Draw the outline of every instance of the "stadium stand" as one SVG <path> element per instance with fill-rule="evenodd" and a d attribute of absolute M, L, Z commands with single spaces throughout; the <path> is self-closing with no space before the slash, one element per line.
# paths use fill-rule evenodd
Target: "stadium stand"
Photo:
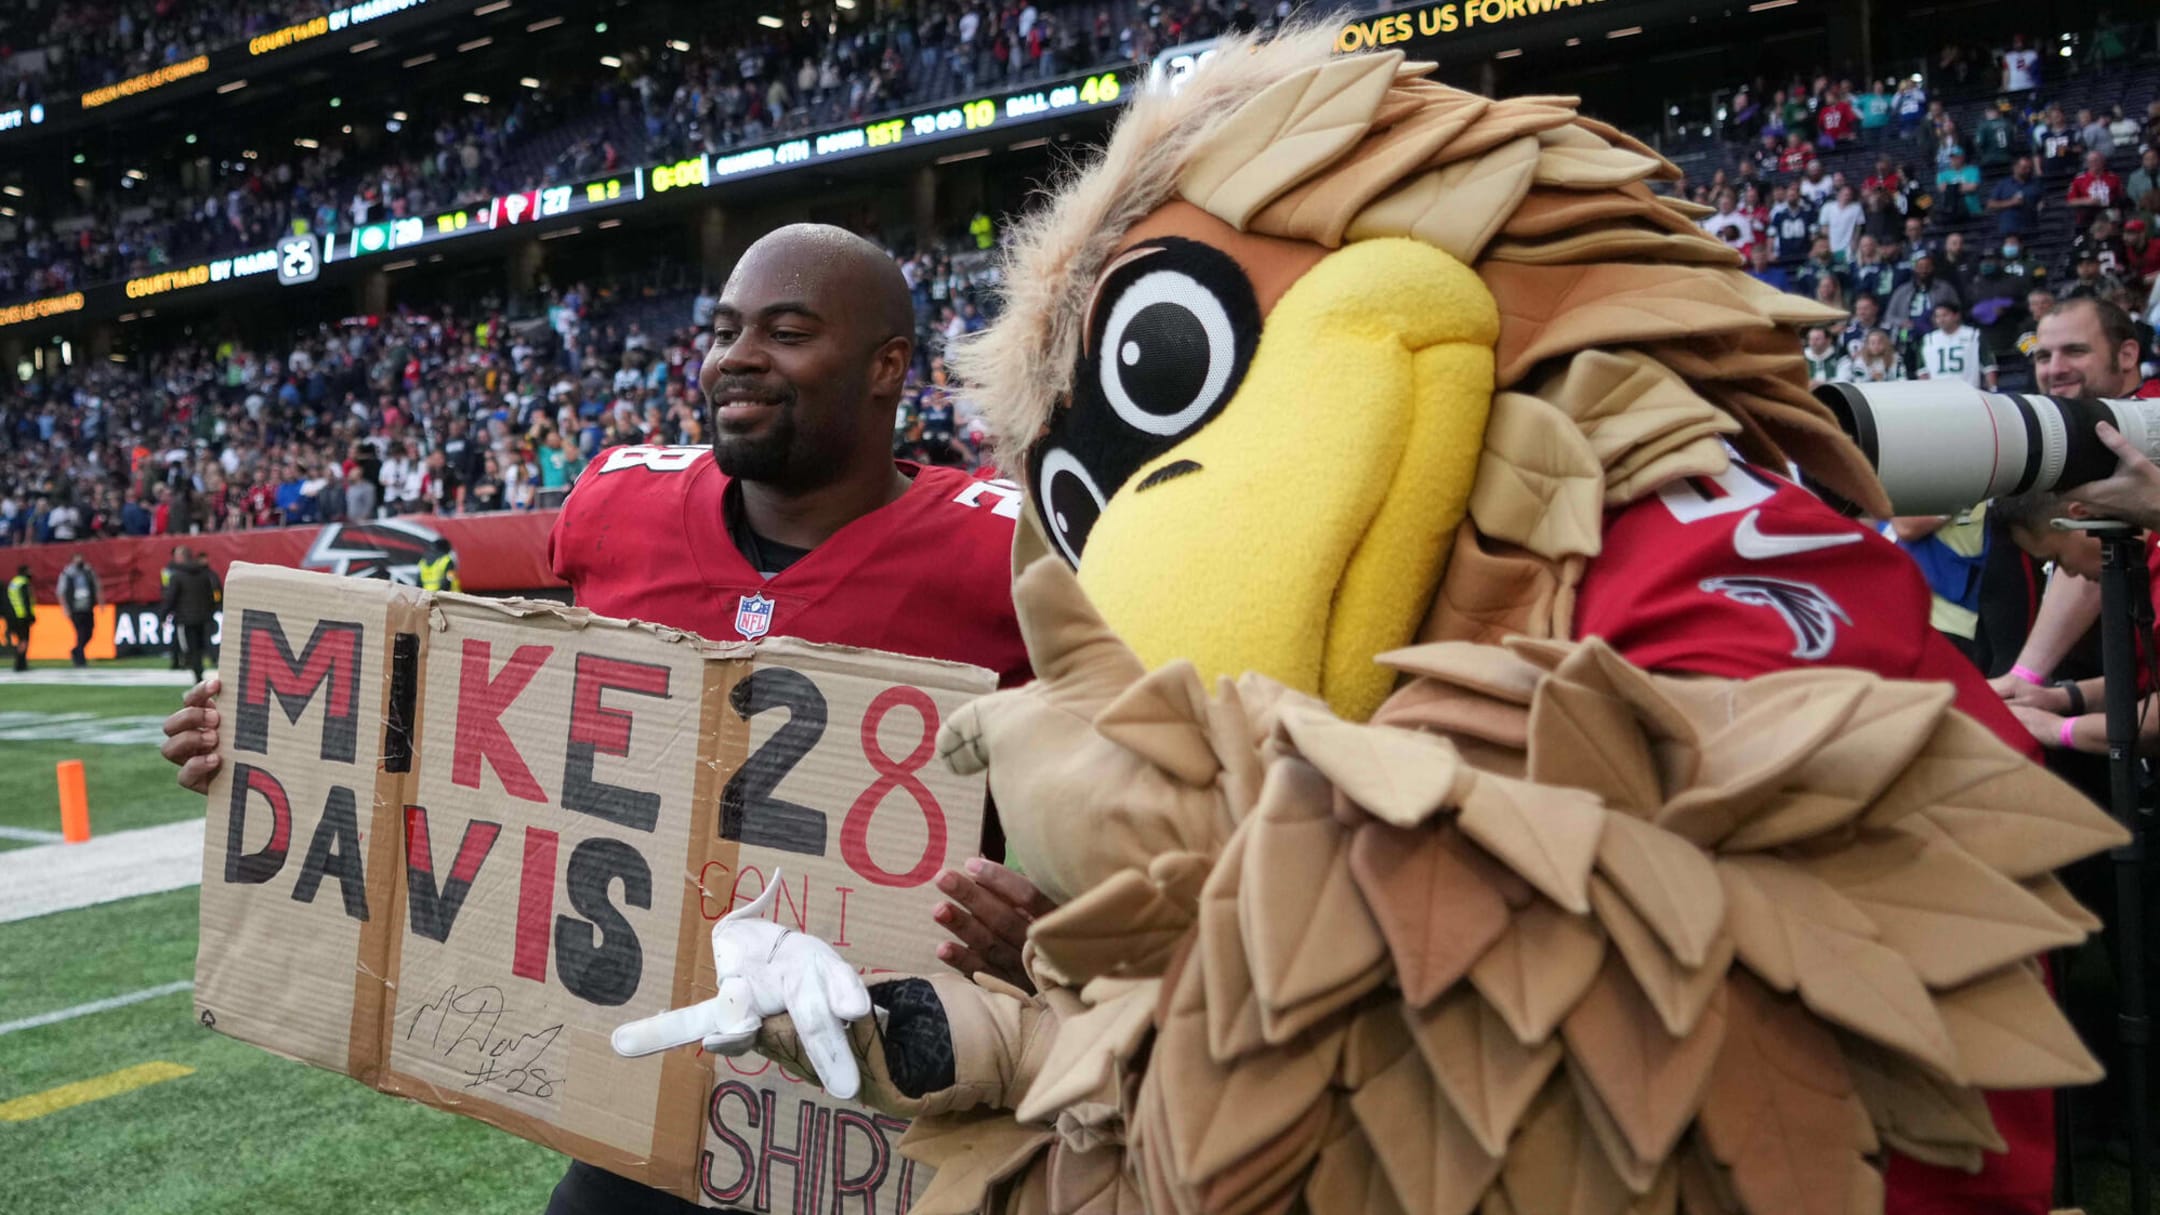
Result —
<path fill-rule="evenodd" d="M 212 180 L 201 180 L 186 162 L 124 182 L 85 209 L 77 198 L 26 208 L 20 239 L 0 252 L 0 303 L 78 289 L 226 253 L 263 247 L 285 232 L 329 233 L 568 181 L 622 164 L 710 152 L 1032 79 L 1147 58 L 1161 42 L 1210 37 L 1234 25 L 1256 24 L 1246 5 L 1221 13 L 1201 2 L 1179 17 L 1146 16 L 1129 0 L 1108 3 L 915 5 L 911 16 L 858 27 L 778 31 L 750 25 L 747 33 L 703 36 L 683 52 L 660 43 L 626 52 L 617 68 L 567 68 L 515 99 L 396 122 L 387 154 L 367 155 L 349 134 L 306 152 L 225 161 Z M 52 17 L 61 45 L 105 46 L 111 21 L 85 34 L 71 6 Z M 204 30 L 253 31 L 262 21 L 233 13 L 200 26 Z M 0 81 L 15 63 L 47 61 L 41 52 L 18 51 L 0 61 Z M 65 64 L 105 61 L 86 49 L 57 56 Z"/>
<path fill-rule="evenodd" d="M 1914 245 L 1907 237 L 1907 220 L 1920 220 L 1916 235 L 1969 305 L 1982 261 L 2000 261 L 2005 225 L 1984 203 L 2018 158 L 2032 158 L 2043 206 L 2030 230 L 2020 234 L 2020 257 L 2003 271 L 2021 286 L 2108 296 L 2137 316 L 2150 312 L 2154 277 L 2125 258 L 2120 235 L 2129 222 L 2155 223 L 2136 198 L 2118 197 L 2111 208 L 2115 240 L 2082 240 L 2088 228 L 2068 199 L 2084 163 L 2092 125 L 2114 129 L 2101 140 L 2107 169 L 2126 182 L 2139 170 L 2142 148 L 2160 147 L 2160 65 L 2129 61 L 2010 95 L 1990 76 L 1927 98 L 1935 113 L 1906 136 L 1889 123 L 1827 148 L 1807 137 L 1804 160 L 1820 163 L 1823 182 L 1864 190 L 1884 158 L 1905 187 L 1888 195 L 1895 239 L 1877 239 L 1892 270 L 1874 293 L 1909 374 L 1917 374 L 1918 343 L 1932 325 L 1929 317 L 1892 316 L 1886 308 L 1896 287 L 1910 281 Z M 1763 198 L 1743 239 L 1733 242 L 1745 251 L 1758 240 L 1773 246 L 1760 276 L 1785 289 L 1812 294 L 1825 276 L 1838 281 L 1843 306 L 1854 301 L 1853 248 L 1833 251 L 1834 268 L 1826 274 L 1809 264 L 1809 250 L 1825 230 L 1819 206 L 1804 207 L 1805 233 L 1798 241 L 1781 240 L 1771 229 L 1770 206 L 1776 187 L 1803 182 L 1813 170 L 1759 166 L 1759 123 L 1733 132 L 1718 144 L 1671 155 L 1688 175 L 1681 187 L 1695 201 L 1717 208 L 1728 190 L 1736 204 L 1751 185 Z M 1977 208 L 1963 207 L 1938 184 L 1952 145 L 1980 160 L 1976 137 L 1992 113 L 2005 119 L 2007 145 L 1980 170 Z M 2009 377 L 2025 373 L 2016 341 L 2031 329 L 2024 289 L 2011 305 L 1982 323 L 1994 357 Z M 2099 256 L 2097 279 L 2077 287 L 2079 254 L 2089 247 Z M 2053 141 L 2034 130 L 2058 113 Z M 1719 215 L 1703 222 L 1716 235 Z"/>
<path fill-rule="evenodd" d="M 689 266 L 676 263 L 639 278 L 559 288 L 521 314 L 409 306 L 386 315 L 313 326 L 280 350 L 186 343 L 128 364 L 48 368 L 22 381 L 0 409 L 0 543 L 40 543 L 109 535 L 183 534 L 424 509 L 446 513 L 543 507 L 558 501 L 590 454 L 613 442 L 696 443 L 704 440 L 695 380 L 711 298 Z M 1770 232 L 1768 204 L 1778 187 L 1816 180 L 1813 192 L 1866 183 L 1883 157 L 1910 185 L 1895 195 L 1896 218 L 1880 220 L 1889 270 L 1866 286 L 1886 306 L 1911 276 L 1913 248 L 1901 245 L 1909 219 L 1949 282 L 1968 285 L 2000 243 L 1995 214 L 1969 214 L 1942 198 L 1929 122 L 1905 132 L 1889 121 L 1817 147 L 1818 124 L 1802 102 L 1807 149 L 1794 168 L 1754 166 L 1760 128 L 1734 124 L 1715 145 L 1673 154 L 1687 175 L 1678 188 L 1712 207 L 1754 185 L 1761 192 L 1744 241 L 1770 247 L 1759 273 L 1784 288 L 1815 293 L 1834 281 L 1841 305 L 1857 294 L 1848 253 L 1811 268 L 1806 255 L 1826 226 L 1813 206 L 1798 242 Z M 711 54 L 624 65 L 579 106 L 440 124 L 430 139 L 456 169 L 467 142 L 491 148 L 474 196 L 499 188 L 489 173 L 573 177 L 607 164 L 740 134 L 759 118 L 746 101 L 737 126 L 712 126 L 696 75 L 730 70 Z M 967 403 L 945 379 L 942 345 L 989 319 L 988 260 L 969 240 L 902 257 L 917 302 L 920 348 L 914 383 L 895 429 L 895 449 L 928 461 L 976 464 L 985 438 Z M 2105 162 L 2121 179 L 2134 180 L 2142 149 L 2159 139 L 2160 68 L 2131 61 L 2105 65 L 2019 96 L 2010 115 L 2009 158 L 2034 152 L 2032 126 L 2052 112 L 2123 115 Z M 2020 259 L 2031 280 L 2069 290 L 2073 248 L 2098 247 L 2066 203 L 2087 135 L 2077 130 L 2036 176 L 2047 203 Z M 1972 134 L 2001 95 L 1989 79 L 1943 89 L 1934 120 Z M 379 202 L 412 178 L 421 203 L 461 179 L 425 161 L 369 170 Z M 2030 328 L 2021 293 L 2013 308 L 1982 323 L 2006 377 L 2016 376 L 2016 339 Z M 1931 317 L 1884 317 L 1908 376 Z M 2101 288 L 2144 298 L 2129 267 Z M 1982 198 L 2007 174 L 1995 156 L 1982 179 Z M 856 103 L 818 89 L 812 106 Z M 1836 105 L 1827 81 L 1817 82 L 1818 108 Z M 951 87 L 917 79 L 909 89 Z M 1122 36 L 1111 53 L 1132 54 Z"/>
<path fill-rule="evenodd" d="M 653 285 L 594 288 L 578 283 L 551 294 L 541 315 L 519 318 L 442 309 L 353 318 L 313 327 L 281 350 L 259 351 L 232 344 L 182 344 L 136 365 L 101 364 L 36 375 L 0 406 L 0 546 L 134 535 L 180 535 L 413 513 L 455 514 L 556 506 L 592 454 L 617 443 L 696 444 L 706 441 L 695 379 L 707 344 L 712 294 Z M 987 438 L 970 406 L 950 392 L 941 357 L 946 340 L 987 323 L 987 259 L 970 242 L 900 257 L 917 302 L 919 361 L 895 429 L 896 450 L 927 462 L 975 466 Z M 655 281 L 683 281 L 690 271 L 676 266 Z"/>

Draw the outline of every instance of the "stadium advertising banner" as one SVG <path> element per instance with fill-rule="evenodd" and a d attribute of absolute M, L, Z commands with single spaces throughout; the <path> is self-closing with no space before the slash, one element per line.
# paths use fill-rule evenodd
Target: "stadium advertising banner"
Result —
<path fill-rule="evenodd" d="M 0 329 L 80 312 L 103 318 L 194 297 L 189 293 L 250 279 L 289 287 L 314 282 L 324 266 L 379 257 L 393 269 L 392 255 L 461 238 L 526 226 L 559 224 L 596 209 L 627 207 L 728 183 L 898 151 L 928 143 L 1007 129 L 1068 114 L 1116 106 L 1140 78 L 1135 67 L 1069 77 L 1008 93 L 923 110 L 891 118 L 679 161 L 638 166 L 587 180 L 498 197 L 481 204 L 421 216 L 392 219 L 331 233 L 290 235 L 269 248 L 167 269 L 119 282 L 0 307 Z"/>
<path fill-rule="evenodd" d="M 231 45 L 171 63 L 76 95 L 0 110 L 0 140 L 12 132 L 73 125 L 85 120 L 105 121 L 110 105 L 145 98 L 165 99 L 175 93 L 174 87 L 193 80 L 198 87 L 244 79 L 249 71 L 292 67 L 297 47 L 319 52 L 342 47 L 384 31 L 383 20 L 421 9 L 426 15 L 390 25 L 403 28 L 459 10 L 444 0 L 363 0 L 255 37 L 245 43 Z"/>
<path fill-rule="evenodd" d="M 56 580 L 73 555 L 82 555 L 98 578 L 104 602 L 142 606 L 156 606 L 161 596 L 160 574 L 175 547 L 185 546 L 203 555 L 222 578 L 234 562 L 273 564 L 320 572 L 416 584 L 420 559 L 447 551 L 455 557 L 463 590 L 499 594 L 539 592 L 564 586 L 549 570 L 545 544 L 558 512 L 551 510 L 455 516 L 416 515 L 391 519 L 189 535 L 166 535 L 25 546 L 9 550 L 10 562 L 30 565 L 33 594 L 39 603 L 56 602 Z"/>
<path fill-rule="evenodd" d="M 1374 14 L 1346 21 L 1338 30 L 1336 49 L 1343 53 L 1392 47 L 1418 39 L 1485 31 L 1539 17 L 1569 13 L 1604 3 L 1608 0 L 1449 0 L 1437 3 Z"/>
<path fill-rule="evenodd" d="M 714 996 L 710 926 L 779 881 L 770 915 L 783 926 L 820 935 L 865 972 L 935 970 L 930 879 L 980 839 L 985 786 L 932 762 L 939 722 L 995 683 L 978 668 L 788 641 L 728 645 L 550 604 L 493 601 L 245 564 L 228 581 L 220 775 L 210 791 L 195 1002 L 204 1027 L 500 1128 L 687 1199 L 807 1211 L 855 1194 L 872 1210 L 904 1210 L 930 1176 L 904 1167 L 893 1147 L 904 1124 L 832 1098 L 759 1058 L 717 1059 L 688 1048 L 635 1059 L 616 1056 L 608 1040 L 615 1026 Z"/>

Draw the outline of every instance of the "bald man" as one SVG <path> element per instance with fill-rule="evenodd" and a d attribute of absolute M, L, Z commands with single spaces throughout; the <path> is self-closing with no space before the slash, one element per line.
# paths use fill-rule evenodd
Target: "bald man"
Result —
<path fill-rule="evenodd" d="M 712 448 L 623 447 L 600 453 L 567 501 L 549 542 L 553 569 L 575 589 L 577 602 L 609 616 L 643 619 L 726 641 L 779 635 L 970 663 L 997 671 L 1007 685 L 1027 678 L 1027 662 L 1009 596 L 1009 553 L 1020 496 L 1012 486 L 974 482 L 963 471 L 894 461 L 893 420 L 913 355 L 914 313 L 908 289 L 893 259 L 869 242 L 836 227 L 796 225 L 774 231 L 747 250 L 722 291 L 699 384 L 711 412 Z M 696 1205 L 575 1161 L 553 1194 L 547 1215 L 695 1211 Z M 1013 924 L 988 932 L 965 909 L 988 905 L 1006 921 L 1029 914 L 1023 885 L 1013 899 L 985 900 L 974 880 L 947 872 L 939 886 L 961 904 L 940 906 L 937 919 L 969 945 L 949 945 L 945 956 L 964 965 L 992 947 L 1010 949 Z M 826 839 L 825 824 L 842 806 L 803 807 L 778 801 L 748 806 L 723 831 L 747 843 L 798 850 Z M 699 1180 L 708 1199 L 726 1204 L 743 1179 L 733 1157 L 722 1152 Z M 731 1102 L 722 1107 L 742 1142 L 766 1141 Z M 980 878 L 992 884 L 1006 875 L 992 866 Z"/>
<path fill-rule="evenodd" d="M 784 636 L 968 663 L 991 669 L 1008 685 L 1028 678 L 1027 660 L 1011 604 L 1009 556 L 1020 493 L 1008 483 L 977 483 L 962 471 L 893 460 L 894 417 L 913 355 L 914 316 L 908 290 L 895 262 L 872 243 L 838 228 L 797 224 L 770 233 L 745 252 L 723 290 L 700 380 L 714 439 L 712 447 L 619 446 L 600 453 L 576 483 L 549 538 L 550 562 L 581 605 L 608 616 L 639 619 L 728 641 Z M 966 971 L 988 964 L 1010 973 L 1028 918 L 1047 909 L 1024 882 L 985 861 L 979 871 L 940 873 L 936 920 L 955 935 L 940 955 Z M 574 1161 L 547 1206 L 548 1215 L 634 1215 L 695 1212 L 698 1205 Z M 164 752 L 188 789 L 204 793 L 218 766 L 216 676 L 192 688 L 165 726 Z M 771 798 L 742 805 L 723 829 L 729 838 L 764 846 L 817 851 L 839 806 L 806 807 Z M 743 1177 L 724 1153 L 698 1181 L 711 1201 L 729 1203 Z M 753 1145 L 766 1137 L 729 1103 L 730 1132 Z M 669 982 L 648 968 L 643 982 Z"/>

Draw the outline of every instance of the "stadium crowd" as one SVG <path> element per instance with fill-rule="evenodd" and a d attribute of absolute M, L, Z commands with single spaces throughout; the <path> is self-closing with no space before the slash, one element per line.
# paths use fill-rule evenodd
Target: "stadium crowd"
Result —
<path fill-rule="evenodd" d="M 19 385 L 0 412 L 0 544 L 195 532 L 407 513 L 534 509 L 558 502 L 591 454 L 613 442 L 702 443 L 705 421 L 694 383 L 714 300 L 711 291 L 656 300 L 584 283 L 553 292 L 544 319 L 420 309 L 315 328 L 277 351 L 223 345 L 174 348 L 136 363 L 54 368 Z M 1767 92 L 1758 82 L 1733 95 L 1724 163 L 1702 163 L 1680 188 L 1711 211 L 1702 227 L 1742 252 L 1763 281 L 1837 305 L 1851 319 L 1805 337 L 1816 379 L 1880 380 L 1955 375 L 1977 385 L 2031 386 L 2028 352 L 2039 320 L 2062 299 L 2105 298 L 2139 317 L 2149 358 L 2160 244 L 2160 73 L 2105 64 L 2079 78 L 2075 108 L 2051 94 L 2037 55 L 2015 39 L 1968 100 L 1930 95 L 1927 80 L 1884 81 L 1865 97 L 1824 76 Z M 930 462 L 975 465 L 987 436 L 944 372 L 943 343 L 988 323 L 988 261 L 970 239 L 902 258 L 922 327 L 916 378 L 895 429 L 896 450 Z M 736 135 L 769 111 L 719 77 L 752 75 L 741 61 L 691 55 L 624 64 L 627 85 L 607 102 L 643 115 L 655 147 Z M 488 130 L 443 123 L 432 137 L 439 154 L 411 171 L 421 180 L 454 181 Z M 380 178 L 332 212 L 409 206 L 394 180 Z M 560 172 L 582 172 L 621 154 L 610 144 L 573 143 Z M 1250 11 L 1197 3 L 1181 39 Z M 330 169 L 297 178 L 296 196 L 311 197 Z M 856 104 L 806 84 L 809 105 Z M 1114 54 L 1150 49 L 1119 34 Z M 929 72 L 964 73 L 949 56 Z M 914 45 L 946 45 L 959 31 Z"/>
<path fill-rule="evenodd" d="M 1290 0 L 1263 1 L 1264 21 L 1250 0 L 1195 0 L 1137 7 L 1131 0 L 916 3 L 911 11 L 832 28 L 820 25 L 630 48 L 618 66 L 569 68 L 516 96 L 435 116 L 392 118 L 388 131 L 329 134 L 314 149 L 254 150 L 216 162 L 192 158 L 121 180 L 86 208 L 78 199 L 20 202 L 19 238 L 0 251 L 0 302 L 59 293 L 221 254 L 264 248 L 286 232 L 335 233 L 386 219 L 431 213 L 608 172 L 628 163 L 675 159 L 866 118 L 943 98 L 1151 56 L 1161 46 L 1277 22 L 1294 10 Z M 70 6 L 54 22 L 86 47 L 108 47 L 119 17 L 83 31 Z M 261 18 L 236 12 L 183 28 L 208 31 L 255 30 Z M 137 17 L 131 38 L 156 40 L 180 21 Z M 25 59 L 45 65 L 48 55 L 0 51 L 0 81 Z M 60 64 L 107 64 L 109 57 L 87 50 L 59 55 Z"/>
<path fill-rule="evenodd" d="M 174 535 L 418 513 L 453 514 L 556 506 L 594 453 L 617 443 L 705 443 L 706 408 L 695 387 L 717 299 L 712 289 L 646 299 L 575 284 L 553 293 L 544 319 L 510 323 L 500 313 L 406 312 L 318 326 L 279 351 L 257 351 L 230 343 L 177 346 L 137 364 L 96 363 L 34 376 L 0 407 L 0 545 L 60 542 L 125 535 Z M 989 269 L 972 242 L 900 257 L 918 307 L 918 360 L 895 430 L 895 450 L 928 463 L 974 466 L 987 439 L 978 416 L 951 389 L 942 358 L 946 341 L 987 324 Z"/>
<path fill-rule="evenodd" d="M 1870 381 L 1955 376 L 1977 386 L 2032 387 L 2031 354 L 2037 322 L 2063 300 L 2104 299 L 2138 318 L 2148 374 L 2155 370 L 2152 322 L 2160 294 L 2160 74 L 2124 63 L 2131 47 L 2119 31 L 2101 30 L 2084 60 L 2046 59 L 2020 34 L 1988 56 L 1946 47 L 1933 74 L 1870 82 L 1865 90 L 1821 74 L 1773 90 L 1760 80 L 1736 89 L 1725 113 L 1725 147 L 1683 189 L 1708 211 L 1701 227 L 1740 252 L 1761 281 L 1838 307 L 1850 319 L 1806 336 L 1814 379 Z M 2058 65 L 2079 70 L 2065 81 L 2048 77 Z"/>

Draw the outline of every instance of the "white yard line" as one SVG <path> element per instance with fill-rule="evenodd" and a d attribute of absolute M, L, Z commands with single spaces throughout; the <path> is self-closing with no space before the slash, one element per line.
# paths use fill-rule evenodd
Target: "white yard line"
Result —
<path fill-rule="evenodd" d="M 35 829 L 0 826 L 0 839 L 35 844 L 49 844 L 62 842 L 64 838 L 62 833 Z"/>
<path fill-rule="evenodd" d="M 60 667 L 56 668 L 36 668 L 22 673 L 0 669 L 0 690 L 12 684 L 123 687 L 167 686 L 184 688 L 192 686 L 195 681 L 192 672 L 134 668 L 114 669 Z"/>
<path fill-rule="evenodd" d="M 179 981 L 65 1008 L 22 1019 L 0 1023 L 0 1036 L 118 1008 L 176 993 L 192 990 L 194 984 L 192 980 Z"/>
<path fill-rule="evenodd" d="M 199 885 L 201 879 L 205 821 L 199 818 L 150 828 L 115 832 L 78 844 L 44 844 L 0 853 L 0 924 L 127 898 Z"/>

